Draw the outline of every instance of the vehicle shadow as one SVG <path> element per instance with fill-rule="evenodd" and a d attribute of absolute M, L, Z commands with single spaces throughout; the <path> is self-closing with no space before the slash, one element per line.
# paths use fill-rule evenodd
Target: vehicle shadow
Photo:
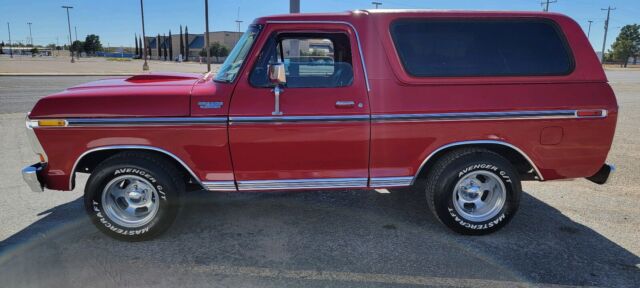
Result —
<path fill-rule="evenodd" d="M 640 283 L 640 258 L 589 228 L 573 221 L 554 208 L 524 192 L 519 215 L 504 229 L 490 236 L 471 237 L 454 234 L 442 226 L 424 208 L 426 203 L 409 191 L 395 191 L 390 194 L 379 194 L 372 191 L 340 190 L 326 192 L 228 193 L 194 192 L 185 197 L 185 206 L 173 227 L 164 235 L 153 241 L 133 243 L 115 241 L 103 235 L 89 223 L 79 199 L 43 212 L 46 216 L 0 243 L 0 281 L 7 287 L 40 286 L 54 287 L 103 286 L 212 286 L 304 286 L 334 287 L 349 284 L 357 286 L 410 286 L 414 284 L 432 284 L 429 279 L 453 279 L 451 285 L 456 286 L 471 282 L 455 282 L 456 279 L 515 281 L 528 285 L 551 284 L 633 287 Z M 336 280 L 318 279 L 294 271 L 319 271 L 346 272 Z M 276 269 L 276 273 L 255 270 L 262 268 Z M 243 267 L 228 272 L 229 267 Z M 368 280 L 361 275 L 374 275 Z"/>

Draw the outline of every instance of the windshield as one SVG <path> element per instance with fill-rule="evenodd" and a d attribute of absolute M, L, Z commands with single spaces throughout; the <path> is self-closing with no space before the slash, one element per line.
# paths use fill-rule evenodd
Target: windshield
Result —
<path fill-rule="evenodd" d="M 215 81 L 228 82 L 232 82 L 235 78 L 239 71 L 254 42 L 258 35 L 259 31 L 259 27 L 255 25 L 251 25 L 246 32 L 242 36 L 220 68 L 214 79 Z"/>

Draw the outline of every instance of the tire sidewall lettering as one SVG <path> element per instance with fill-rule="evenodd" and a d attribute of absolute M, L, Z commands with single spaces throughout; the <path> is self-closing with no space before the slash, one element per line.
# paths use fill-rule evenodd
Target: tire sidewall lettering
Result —
<path fill-rule="evenodd" d="M 141 227 L 135 228 L 130 228 L 122 227 L 114 223 L 105 215 L 101 200 L 101 194 L 105 186 L 101 186 L 99 193 L 95 193 L 92 202 L 92 209 L 93 214 L 96 218 L 98 223 L 111 232 L 126 236 L 132 236 L 144 234 L 150 231 L 150 229 L 155 221 L 160 215 L 162 208 L 167 200 L 167 194 L 165 191 L 164 187 L 151 172 L 141 168 L 127 167 L 123 167 L 117 168 L 102 182 L 105 184 L 112 179 L 119 176 L 128 175 L 133 175 L 142 177 L 151 183 L 157 190 L 160 201 L 159 204 L 161 207 L 159 213 L 154 220 Z"/>
<path fill-rule="evenodd" d="M 507 207 L 503 207 L 501 213 L 486 221 L 478 223 L 467 220 L 457 213 L 453 207 L 453 194 L 449 193 L 451 199 L 448 202 L 446 214 L 458 225 L 466 229 L 475 230 L 482 230 L 491 229 L 497 226 L 502 222 L 507 219 Z M 466 175 L 472 172 L 481 170 L 482 171 L 487 171 L 492 173 L 499 177 L 503 182 L 507 191 L 507 198 L 511 197 L 512 185 L 512 177 L 507 172 L 497 165 L 489 163 L 484 163 L 480 162 L 465 166 L 456 173 L 456 177 L 452 184 L 452 190 L 456 183 Z M 508 198 L 505 202 L 505 206 L 508 205 Z"/>

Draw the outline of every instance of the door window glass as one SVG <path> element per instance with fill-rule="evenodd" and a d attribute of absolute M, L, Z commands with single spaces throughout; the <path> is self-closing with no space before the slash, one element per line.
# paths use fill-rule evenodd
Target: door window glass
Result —
<path fill-rule="evenodd" d="M 339 33 L 332 33 L 328 34 L 277 34 L 273 36 L 263 49 L 250 76 L 250 83 L 257 87 L 272 87 L 268 77 L 268 65 L 278 63 L 284 63 L 287 81 L 285 86 L 291 88 L 325 88 L 350 86 L 353 81 L 353 71 L 350 45 L 347 35 Z"/>

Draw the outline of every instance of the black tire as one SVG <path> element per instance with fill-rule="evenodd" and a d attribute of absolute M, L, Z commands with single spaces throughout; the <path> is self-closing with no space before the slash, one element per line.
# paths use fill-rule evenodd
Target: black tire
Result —
<path fill-rule="evenodd" d="M 484 235 L 497 231 L 506 225 L 514 216 L 518 209 L 522 191 L 519 174 L 508 160 L 496 153 L 482 148 L 464 148 L 447 153 L 437 161 L 427 176 L 426 195 L 429 208 L 439 221 L 455 232 L 466 235 Z M 467 176 L 471 176 L 471 173 L 492 176 L 485 173 L 491 173 L 496 176 L 494 182 L 501 181 L 504 186 L 506 197 L 501 208 L 496 208 L 497 215 L 479 222 L 464 216 L 456 210 L 454 203 L 460 196 L 458 194 L 454 195 L 454 189 L 457 183 Z"/>
<path fill-rule="evenodd" d="M 140 241 L 149 240 L 159 235 L 168 229 L 175 219 L 180 207 L 180 195 L 186 189 L 180 173 L 172 163 L 147 152 L 133 151 L 119 153 L 105 160 L 99 164 L 89 178 L 85 188 L 84 198 L 85 208 L 91 219 L 98 229 L 113 238 L 126 241 Z M 102 195 L 105 188 L 111 181 L 122 176 L 139 177 L 151 184 L 156 192 L 154 199 L 158 206 L 157 211 L 148 222 L 138 227 L 127 227 L 119 224 L 113 219 L 109 217 L 109 213 L 105 213 L 105 208 L 102 202 Z"/>

